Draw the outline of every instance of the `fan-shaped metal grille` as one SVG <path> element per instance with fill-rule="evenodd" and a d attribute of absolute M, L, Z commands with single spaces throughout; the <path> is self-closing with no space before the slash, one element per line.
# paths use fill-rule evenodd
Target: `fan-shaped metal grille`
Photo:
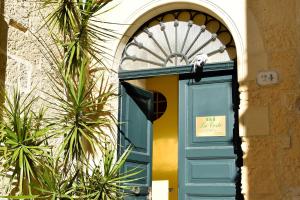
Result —
<path fill-rule="evenodd" d="M 150 20 L 139 29 L 129 41 L 124 50 L 120 66 L 121 70 L 136 70 L 157 68 L 164 67 L 171 67 L 184 66 L 192 63 L 196 55 L 205 54 L 208 56 L 208 63 L 220 62 L 224 62 L 232 60 L 236 58 L 235 44 L 230 33 L 222 23 L 210 15 L 198 11 L 190 10 L 176 10 L 159 15 Z"/>

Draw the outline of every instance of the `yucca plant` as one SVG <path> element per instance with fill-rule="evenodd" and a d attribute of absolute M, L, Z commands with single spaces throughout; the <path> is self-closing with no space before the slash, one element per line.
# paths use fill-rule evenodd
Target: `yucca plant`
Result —
<path fill-rule="evenodd" d="M 112 56 L 108 52 L 108 48 L 103 44 L 109 40 L 116 38 L 117 35 L 114 30 L 101 26 L 108 23 L 100 20 L 97 17 L 102 14 L 109 11 L 113 6 L 108 7 L 113 0 L 37 0 L 43 3 L 43 7 L 47 8 L 51 7 L 53 10 L 45 19 L 45 25 L 41 27 L 47 26 L 48 27 L 53 38 L 55 38 L 59 44 L 64 50 L 63 57 L 63 65 L 66 73 L 77 74 L 81 65 L 82 59 L 87 57 L 92 59 L 106 69 L 104 60 L 111 60 Z M 61 38 L 57 38 L 57 31 Z M 94 66 L 89 65 L 91 70 Z"/>
<path fill-rule="evenodd" d="M 50 36 L 53 40 L 53 44 L 49 45 L 40 37 L 36 36 L 42 47 L 46 57 L 52 67 L 52 71 L 48 75 L 52 83 L 52 91 L 47 93 L 47 98 L 43 99 L 49 105 L 50 120 L 43 122 L 41 114 L 36 116 L 32 110 L 35 99 L 30 100 L 29 94 L 22 102 L 17 91 L 12 101 L 7 98 L 7 105 L 3 112 L 3 119 L 0 124 L 0 140 L 1 146 L 0 154 L 4 169 L 3 173 L 7 174 L 9 170 L 13 170 L 11 181 L 17 179 L 20 196 L 14 198 L 25 198 L 26 193 L 30 199 L 49 199 L 54 200 L 77 199 L 91 199 L 104 200 L 123 199 L 130 188 L 125 184 L 135 180 L 139 172 L 135 169 L 125 173 L 120 171 L 130 153 L 130 148 L 125 151 L 121 157 L 115 159 L 116 151 L 115 139 L 112 135 L 116 122 L 109 102 L 116 97 L 114 88 L 105 75 L 108 71 L 104 59 L 112 59 L 104 43 L 116 37 L 116 32 L 102 26 L 108 22 L 99 20 L 98 15 L 108 11 L 113 7 L 107 7 L 112 0 L 34 0 L 43 4 L 43 8 L 51 8 L 49 16 L 44 16 L 45 24 L 41 27 L 48 28 Z M 48 144 L 50 137 L 59 141 L 56 148 L 52 150 Z M 96 163 L 94 155 L 100 155 L 101 163 Z"/>
<path fill-rule="evenodd" d="M 63 137 L 59 150 L 59 154 L 63 153 L 64 159 L 64 167 L 72 166 L 73 161 L 77 162 L 84 162 L 88 159 L 88 154 L 93 154 L 98 149 L 102 149 L 106 142 L 112 142 L 111 136 L 106 133 L 107 130 L 112 132 L 112 128 L 115 124 L 114 116 L 108 102 L 116 96 L 112 85 L 108 83 L 104 76 L 101 76 L 98 83 L 92 80 L 87 80 L 87 75 L 85 69 L 85 65 L 82 65 L 80 72 L 80 76 L 78 80 L 74 80 L 72 76 L 64 73 L 60 73 L 58 78 L 51 78 L 55 81 L 53 85 L 53 94 L 48 94 L 51 98 L 53 102 L 49 102 L 55 114 L 51 120 L 55 123 L 60 133 Z"/>
<path fill-rule="evenodd" d="M 13 94 L 10 96 L 4 93 L 5 99 L 5 104 L 2 111 L 2 118 L 0 122 L 0 155 L 1 171 L 2 175 L 10 177 L 10 185 L 11 187 L 16 180 L 17 188 L 15 191 L 18 193 L 27 194 L 32 194 L 31 185 L 32 182 L 39 182 L 39 171 L 41 167 L 45 168 L 49 167 L 44 160 L 51 159 L 50 152 L 50 147 L 46 142 L 51 136 L 49 132 L 51 126 L 49 123 L 46 127 L 43 123 L 43 110 L 41 110 L 37 116 L 33 110 L 33 105 L 37 98 L 30 98 L 31 93 L 22 98 L 20 91 L 15 88 Z"/>
<path fill-rule="evenodd" d="M 38 199 L 60 200 L 63 200 L 74 199 L 76 190 L 74 186 L 74 181 L 77 177 L 78 173 L 75 173 L 69 172 L 68 175 L 63 175 L 65 174 L 61 173 L 62 169 L 62 165 L 59 164 L 59 162 L 53 162 L 53 160 L 49 160 L 49 164 L 51 165 L 52 169 L 46 168 L 41 168 L 40 181 L 41 179 L 40 184 L 33 184 L 33 188 L 38 194 Z"/>
<path fill-rule="evenodd" d="M 107 146 L 111 146 L 102 154 L 102 159 L 98 165 L 95 161 L 89 164 L 85 171 L 76 170 L 71 172 L 66 176 L 61 173 L 62 169 L 61 165 L 53 166 L 53 170 L 49 170 L 48 168 L 43 168 L 41 171 L 41 184 L 37 185 L 33 184 L 33 188 L 40 193 L 35 196 L 39 199 L 63 200 L 72 199 L 77 199 L 88 200 L 92 199 L 97 200 L 120 200 L 127 196 L 126 192 L 132 188 L 124 184 L 138 180 L 140 178 L 135 178 L 140 171 L 133 169 L 125 173 L 121 173 L 121 170 L 130 153 L 132 148 L 128 147 L 119 158 L 115 159 L 115 149 L 112 144 Z"/>
<path fill-rule="evenodd" d="M 89 199 L 100 200 L 120 200 L 127 196 L 126 191 L 130 190 L 130 187 L 126 184 L 137 180 L 136 176 L 141 172 L 136 169 L 133 169 L 125 173 L 121 171 L 130 153 L 132 148 L 128 147 L 119 158 L 115 161 L 115 154 L 116 148 L 109 144 L 103 152 L 102 159 L 102 163 L 97 165 L 98 164 L 93 163 L 93 165 L 89 167 L 87 171 L 79 182 L 76 188 L 78 192 L 80 199 L 91 200 Z"/>

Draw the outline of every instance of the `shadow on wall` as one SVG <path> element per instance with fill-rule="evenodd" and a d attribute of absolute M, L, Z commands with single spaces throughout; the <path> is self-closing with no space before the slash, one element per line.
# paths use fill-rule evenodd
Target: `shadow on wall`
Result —
<path fill-rule="evenodd" d="M 300 195 L 300 180 L 298 175 L 300 172 L 300 153 L 299 149 L 300 141 L 299 123 L 300 115 L 296 113 L 295 104 L 295 99 L 300 96 L 298 69 L 300 65 L 298 60 L 299 54 L 297 50 L 300 41 L 298 36 L 300 20 L 296 17 L 299 12 L 300 6 L 297 7 L 297 0 L 285 1 L 280 1 L 266 0 L 262 1 L 254 0 L 245 0 L 246 22 L 246 44 L 247 60 L 245 60 L 248 70 L 247 75 L 244 80 L 240 81 L 240 96 L 241 102 L 240 109 L 240 123 L 243 134 L 243 141 L 244 161 L 242 187 L 245 194 L 246 200 L 263 200 L 298 199 Z M 279 75 L 279 83 L 273 85 L 263 86 L 259 86 L 256 82 L 256 76 L 261 71 L 276 71 Z"/>
<path fill-rule="evenodd" d="M 8 29 L 8 25 L 5 20 L 4 15 L 4 0 L 1 0 L 0 3 L 0 85 L 3 85 L 4 87 L 5 81 L 6 72 L 7 56 L 7 47 Z M 3 101 L 2 96 L 2 94 L 0 98 L 1 104 Z"/>
<path fill-rule="evenodd" d="M 272 166 L 272 146 L 269 134 L 269 117 L 268 102 L 267 98 L 272 99 L 268 90 L 274 86 L 264 87 L 259 87 L 256 82 L 256 76 L 259 71 L 268 70 L 268 59 L 263 38 L 264 25 L 259 22 L 265 17 L 264 14 L 269 8 L 260 5 L 261 9 L 257 4 L 262 4 L 257 1 L 251 2 L 253 0 L 245 0 L 245 5 L 246 45 L 246 60 L 244 62 L 247 67 L 247 73 L 244 78 L 244 79 L 239 82 L 240 86 L 240 117 L 240 127 L 243 139 L 242 146 L 244 154 L 243 157 L 242 184 L 242 193 L 244 193 L 245 200 L 261 200 L 266 199 L 279 200 L 280 198 L 274 190 L 270 191 L 270 188 L 276 188 L 276 181 L 274 178 L 274 169 Z"/>

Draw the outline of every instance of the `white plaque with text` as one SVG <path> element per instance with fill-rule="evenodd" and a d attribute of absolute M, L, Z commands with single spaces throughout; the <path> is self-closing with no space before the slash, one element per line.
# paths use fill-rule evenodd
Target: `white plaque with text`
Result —
<path fill-rule="evenodd" d="M 196 136 L 199 137 L 211 137 L 222 136 L 226 136 L 226 116 L 200 116 L 196 117 Z"/>

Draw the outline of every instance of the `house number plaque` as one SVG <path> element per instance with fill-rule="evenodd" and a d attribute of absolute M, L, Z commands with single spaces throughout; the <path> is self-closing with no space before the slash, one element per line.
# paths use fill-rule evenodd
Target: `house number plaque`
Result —
<path fill-rule="evenodd" d="M 222 136 L 226 136 L 226 116 L 200 116 L 196 117 L 196 136 L 199 137 L 211 137 Z"/>

